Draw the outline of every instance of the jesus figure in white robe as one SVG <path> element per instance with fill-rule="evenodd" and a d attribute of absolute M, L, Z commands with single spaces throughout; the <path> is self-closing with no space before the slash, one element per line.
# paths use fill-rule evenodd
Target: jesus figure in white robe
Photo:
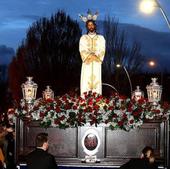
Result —
<path fill-rule="evenodd" d="M 86 23 L 86 27 L 88 31 L 88 33 L 84 35 L 80 38 L 79 47 L 79 49 L 82 61 L 81 78 L 80 86 L 81 90 L 81 96 L 83 96 L 83 93 L 86 92 L 90 91 L 95 92 L 99 94 L 102 94 L 102 80 L 101 75 L 102 77 L 101 70 L 101 66 L 104 58 L 105 52 L 105 40 L 103 36 L 96 33 L 96 26 L 94 21 L 92 20 L 88 20 Z"/>

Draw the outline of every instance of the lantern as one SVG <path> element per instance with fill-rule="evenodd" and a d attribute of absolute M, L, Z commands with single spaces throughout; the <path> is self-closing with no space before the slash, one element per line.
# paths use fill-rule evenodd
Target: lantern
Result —
<path fill-rule="evenodd" d="M 147 89 L 148 101 L 152 103 L 154 104 L 152 105 L 157 105 L 160 100 L 161 100 L 162 90 L 162 86 L 160 85 L 156 82 L 157 80 L 157 78 L 151 78 L 152 81 L 149 86 L 148 84 L 146 88 Z"/>
<path fill-rule="evenodd" d="M 47 100 L 48 99 L 54 99 L 54 93 L 52 89 L 51 90 L 50 86 L 46 86 L 48 87 L 44 90 L 46 91 L 43 91 L 43 98 Z"/>
<path fill-rule="evenodd" d="M 37 88 L 38 88 L 37 84 L 32 81 L 33 77 L 27 77 L 27 81 L 21 85 L 23 95 L 23 99 L 28 103 L 29 103 L 33 102 L 36 98 Z"/>
<path fill-rule="evenodd" d="M 144 93 L 140 88 L 139 86 L 136 86 L 136 91 L 135 89 L 132 93 L 132 99 L 136 100 L 137 101 L 142 98 L 144 97 Z"/>

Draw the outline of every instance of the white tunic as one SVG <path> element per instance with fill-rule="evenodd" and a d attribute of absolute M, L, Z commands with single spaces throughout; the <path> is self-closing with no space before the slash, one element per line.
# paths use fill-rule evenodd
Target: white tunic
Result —
<path fill-rule="evenodd" d="M 102 35 L 94 34 L 85 34 L 87 35 L 82 35 L 82 37 L 80 39 L 79 45 L 79 49 L 82 60 L 81 78 L 80 87 L 81 91 L 81 95 L 82 97 L 84 92 L 92 91 L 97 93 L 102 94 L 102 89 L 101 70 L 101 65 L 104 58 L 105 50 L 105 40 L 103 36 Z M 95 61 L 89 62 L 91 63 L 86 63 L 87 59 L 91 57 L 91 55 L 96 55 L 99 60 L 100 60 L 99 62 Z"/>

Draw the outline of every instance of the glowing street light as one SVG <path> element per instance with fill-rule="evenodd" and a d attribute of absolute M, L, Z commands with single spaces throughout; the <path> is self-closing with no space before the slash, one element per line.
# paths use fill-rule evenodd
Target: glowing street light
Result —
<path fill-rule="evenodd" d="M 140 10 L 145 13 L 148 14 L 152 13 L 153 12 L 155 7 L 158 7 L 160 9 L 161 13 L 167 24 L 169 29 L 170 29 L 170 22 L 166 14 L 166 13 L 158 1 L 159 0 L 142 0 L 140 4 Z"/>
<path fill-rule="evenodd" d="M 140 7 L 139 7 L 141 11 L 147 14 L 149 14 L 153 12 L 154 10 L 155 5 L 155 1 L 151 0 L 144 0 L 140 3 Z"/>
<path fill-rule="evenodd" d="M 155 67 L 156 65 L 155 61 L 151 60 L 148 62 L 148 63 L 150 67 Z"/>

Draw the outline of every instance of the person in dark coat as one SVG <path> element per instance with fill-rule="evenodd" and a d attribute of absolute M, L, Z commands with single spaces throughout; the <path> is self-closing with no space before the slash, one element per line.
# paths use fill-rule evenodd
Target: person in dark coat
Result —
<path fill-rule="evenodd" d="M 158 167 L 155 162 L 154 153 L 153 149 L 151 147 L 147 146 L 142 150 L 141 158 L 136 159 L 132 159 L 120 167 L 120 169 L 158 169 Z"/>
<path fill-rule="evenodd" d="M 5 137 L 6 143 L 7 144 L 6 147 L 7 145 L 6 150 L 6 169 L 16 169 L 16 166 L 14 156 L 15 138 L 14 140 L 14 137 L 15 133 L 13 132 L 15 132 L 13 127 L 10 125 L 9 125 L 7 129 L 7 133 Z"/>
<path fill-rule="evenodd" d="M 26 161 L 27 163 L 28 169 L 57 169 L 57 166 L 54 156 L 50 154 L 47 152 L 48 146 L 48 134 L 46 133 L 39 133 L 36 137 L 36 149 L 27 155 Z"/>

